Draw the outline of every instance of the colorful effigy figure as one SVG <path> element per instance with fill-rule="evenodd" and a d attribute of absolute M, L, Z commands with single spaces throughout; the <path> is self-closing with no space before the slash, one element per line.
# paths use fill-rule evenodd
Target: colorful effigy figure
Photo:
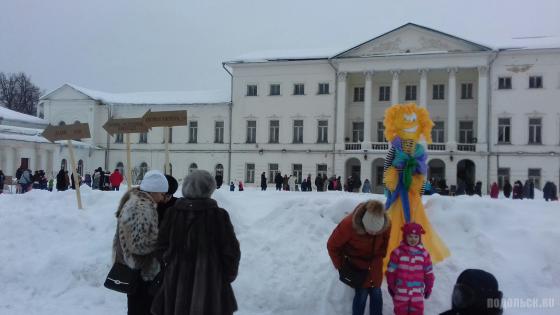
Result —
<path fill-rule="evenodd" d="M 424 190 L 427 168 L 427 156 L 425 143 L 431 143 L 431 131 L 433 124 L 426 108 L 419 107 L 414 103 L 408 104 L 396 104 L 386 110 L 384 121 L 386 139 L 391 143 L 390 149 L 386 157 L 384 167 L 384 183 L 386 190 L 387 199 L 385 207 L 392 223 L 388 253 L 398 247 L 402 240 L 401 228 L 404 224 L 413 222 L 421 224 L 426 232 L 423 241 L 425 247 L 430 253 L 433 263 L 440 262 L 450 255 L 449 251 L 432 227 L 426 214 L 421 199 Z M 384 264 L 386 267 L 388 258 L 387 256 Z"/>

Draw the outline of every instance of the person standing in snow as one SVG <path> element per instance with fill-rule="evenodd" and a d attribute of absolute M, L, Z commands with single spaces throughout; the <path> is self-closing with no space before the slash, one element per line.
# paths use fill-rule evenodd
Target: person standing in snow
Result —
<path fill-rule="evenodd" d="M 382 315 L 382 299 L 381 286 L 383 278 L 383 260 L 386 255 L 390 236 L 391 222 L 384 210 L 384 206 L 380 201 L 370 200 L 359 204 L 348 216 L 341 221 L 332 233 L 327 243 L 328 252 L 334 266 L 337 270 L 341 269 L 344 263 L 350 263 L 356 268 L 369 271 L 366 279 L 361 287 L 356 288 L 352 306 L 352 315 L 363 315 L 368 295 L 370 299 L 370 315 Z"/>
<path fill-rule="evenodd" d="M 429 252 L 422 246 L 421 235 L 426 233 L 422 226 L 416 223 L 407 223 L 401 229 L 403 233 L 403 240 L 399 246 L 391 254 L 386 273 L 387 282 L 389 293 L 393 299 L 394 311 L 396 315 L 406 315 L 413 314 L 420 315 L 424 314 L 424 306 L 423 299 L 428 299 L 431 294 L 434 282 L 433 266 L 432 265 Z"/>
<path fill-rule="evenodd" d="M 168 181 L 160 171 L 152 170 L 145 173 L 139 188 L 134 188 L 123 195 L 116 212 L 117 222 L 117 228 L 113 241 L 114 261 L 126 265 L 132 269 L 140 270 L 141 277 L 139 285 L 135 293 L 127 295 L 128 315 L 149 315 L 153 297 L 150 291 L 153 280 L 160 271 L 160 264 L 156 257 L 155 253 L 158 236 L 158 219 L 157 204 L 163 202 L 165 198 L 165 194 L 168 190 Z"/>
<path fill-rule="evenodd" d="M 497 183 L 495 182 L 494 182 L 491 187 L 491 189 L 490 194 L 491 198 L 497 199 L 499 195 L 499 187 Z"/>
<path fill-rule="evenodd" d="M 109 176 L 109 180 L 111 185 L 111 190 L 115 191 L 119 191 L 120 184 L 123 182 L 123 177 L 119 170 L 120 169 L 115 169 L 113 173 Z"/>
<path fill-rule="evenodd" d="M 277 174 L 276 172 L 275 179 L 276 189 L 277 191 L 281 191 L 282 189 L 283 178 L 282 177 L 279 171 Z"/>
<path fill-rule="evenodd" d="M 244 191 L 244 186 L 242 181 L 239 181 L 238 184 L 238 191 Z"/>
<path fill-rule="evenodd" d="M 513 193 L 512 199 L 523 199 L 523 194 L 524 190 L 522 182 L 519 180 L 518 180 L 514 182 Z"/>
<path fill-rule="evenodd" d="M 230 191 L 235 191 L 235 185 L 233 181 L 230 183 Z"/>
<path fill-rule="evenodd" d="M 362 192 L 365 193 L 370 193 L 372 192 L 371 185 L 368 179 L 365 179 L 362 189 Z"/>
<path fill-rule="evenodd" d="M 219 190 L 222 185 L 223 183 L 223 175 L 221 174 L 216 174 L 215 178 L 217 186 L 217 190 L 218 188 Z"/>
<path fill-rule="evenodd" d="M 290 175 L 288 179 L 288 187 L 289 191 L 295 191 L 296 181 L 295 176 L 291 175 Z"/>
<path fill-rule="evenodd" d="M 2 194 L 4 189 L 4 186 L 5 176 L 1 169 L 0 172 L 0 194 Z"/>
<path fill-rule="evenodd" d="M 317 175 L 315 181 L 315 185 L 317 189 L 317 191 L 323 191 L 323 180 L 321 175 L 319 175 L 321 174 Z"/>
<path fill-rule="evenodd" d="M 31 171 L 27 169 L 23 171 L 21 176 L 18 182 L 21 187 L 21 193 L 23 194 L 30 190 L 31 186 L 33 182 L 31 172 Z"/>
<path fill-rule="evenodd" d="M 267 187 L 267 179 L 265 173 L 266 172 L 262 172 L 261 177 L 261 191 L 266 191 Z"/>
<path fill-rule="evenodd" d="M 226 315 L 233 314 L 237 309 L 237 304 L 231 284 L 237 277 L 241 253 L 240 246 L 228 213 L 225 209 L 219 207 L 217 203 L 211 196 L 217 185 L 209 172 L 202 170 L 195 170 L 184 179 L 182 189 L 183 198 L 179 199 L 167 212 L 161 227 L 157 243 L 157 254 L 165 267 L 162 284 L 155 296 L 151 310 L 154 315 L 190 314 L 194 315 L 215 314 Z"/>
<path fill-rule="evenodd" d="M 512 191 L 512 187 L 509 181 L 510 180 L 505 180 L 505 183 L 503 187 L 503 191 L 504 195 L 506 198 L 510 198 L 511 193 Z"/>

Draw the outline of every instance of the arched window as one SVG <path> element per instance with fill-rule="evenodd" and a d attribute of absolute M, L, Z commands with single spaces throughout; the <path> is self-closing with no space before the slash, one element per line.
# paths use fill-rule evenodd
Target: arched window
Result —
<path fill-rule="evenodd" d="M 121 174 L 124 174 L 124 166 L 123 162 L 118 162 L 116 166 L 116 170 L 117 168 Z"/>
<path fill-rule="evenodd" d="M 147 173 L 149 169 L 148 168 L 148 164 L 145 162 L 143 162 L 140 164 L 139 171 L 137 178 L 138 180 L 142 180 L 145 174 L 146 173 Z"/>
<path fill-rule="evenodd" d="M 78 162 L 77 170 L 78 174 L 80 174 L 81 177 L 84 173 L 83 172 L 84 164 L 83 160 L 80 159 Z"/>
<path fill-rule="evenodd" d="M 60 168 L 65 171 L 67 171 L 67 161 L 66 159 L 62 159 L 61 162 L 61 166 Z"/>
<path fill-rule="evenodd" d="M 81 121 L 78 120 L 74 121 L 74 124 L 80 124 L 80 122 Z M 77 138 L 72 140 L 76 141 L 81 141 L 81 139 Z"/>
<path fill-rule="evenodd" d="M 223 165 L 221 164 L 217 164 L 215 167 L 215 174 L 216 176 L 219 175 L 223 177 L 223 171 L 224 173 Z"/>
<path fill-rule="evenodd" d="M 188 170 L 189 174 L 194 170 L 196 170 L 198 167 L 196 163 L 192 163 L 192 165 L 191 163 Z"/>

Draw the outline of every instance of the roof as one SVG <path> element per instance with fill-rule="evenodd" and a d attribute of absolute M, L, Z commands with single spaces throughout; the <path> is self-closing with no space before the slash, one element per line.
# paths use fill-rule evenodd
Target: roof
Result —
<path fill-rule="evenodd" d="M 149 92 L 123 93 L 110 93 L 93 90 L 67 83 L 62 86 L 67 86 L 95 100 L 105 103 L 116 104 L 171 105 L 198 104 L 225 103 L 229 103 L 230 95 L 228 91 L 217 90 L 199 91 L 171 91 Z M 52 94 L 60 88 L 58 88 L 41 97 L 41 99 L 46 99 Z"/>
<path fill-rule="evenodd" d="M 40 135 L 44 130 L 43 129 L 12 126 L 0 125 L 0 140 L 10 140 L 27 142 L 40 143 L 52 143 Z M 90 147 L 95 148 L 95 146 L 91 144 L 79 141 L 72 140 L 73 145 L 80 147 Z M 55 141 L 56 144 L 66 145 L 68 141 L 64 140 Z"/>
<path fill-rule="evenodd" d="M 7 120 L 27 123 L 36 124 L 40 124 L 47 125 L 48 123 L 46 120 L 30 115 L 22 113 L 0 106 L 0 120 Z"/>
<path fill-rule="evenodd" d="M 315 60 L 328 59 L 342 50 L 339 48 L 327 48 L 325 49 L 307 49 L 285 50 L 268 50 L 252 52 L 236 57 L 229 61 L 224 63 L 252 63 L 276 61 L 286 61 L 309 60 Z"/>

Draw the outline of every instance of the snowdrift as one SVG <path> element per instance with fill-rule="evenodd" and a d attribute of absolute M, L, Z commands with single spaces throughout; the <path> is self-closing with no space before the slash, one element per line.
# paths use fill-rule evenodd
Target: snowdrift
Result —
<path fill-rule="evenodd" d="M 50 193 L 45 191 L 33 191 L 24 195 L 0 195 L 0 314 L 92 314 L 126 314 L 126 296 L 103 288 L 103 281 L 111 265 L 111 244 L 116 222 L 114 211 L 123 192 L 99 192 L 86 188 L 82 190 L 85 210 L 77 210 L 74 191 Z M 220 205 L 229 211 L 241 244 L 242 256 L 238 279 L 233 283 L 240 310 L 236 314 L 250 315 L 263 314 L 301 315 L 306 314 L 350 314 L 353 291 L 340 283 L 326 251 L 326 241 L 337 223 L 361 201 L 371 198 L 385 200 L 381 195 L 334 192 L 316 193 L 261 191 L 249 189 L 243 192 L 230 192 L 222 188 L 213 195 Z M 560 204 L 534 200 L 509 200 L 462 196 L 458 197 L 431 196 L 424 199 L 427 211 L 434 225 L 452 252 L 451 258 L 435 266 L 436 281 L 432 297 L 426 301 L 426 314 L 437 314 L 449 308 L 452 288 L 459 273 L 466 268 L 480 268 L 492 272 L 497 278 L 506 298 L 556 298 L 556 307 L 546 309 L 509 308 L 504 314 L 560 314 L 560 256 L 557 251 L 560 238 L 558 223 Z M 384 314 L 392 314 L 392 303 L 384 286 Z"/>

